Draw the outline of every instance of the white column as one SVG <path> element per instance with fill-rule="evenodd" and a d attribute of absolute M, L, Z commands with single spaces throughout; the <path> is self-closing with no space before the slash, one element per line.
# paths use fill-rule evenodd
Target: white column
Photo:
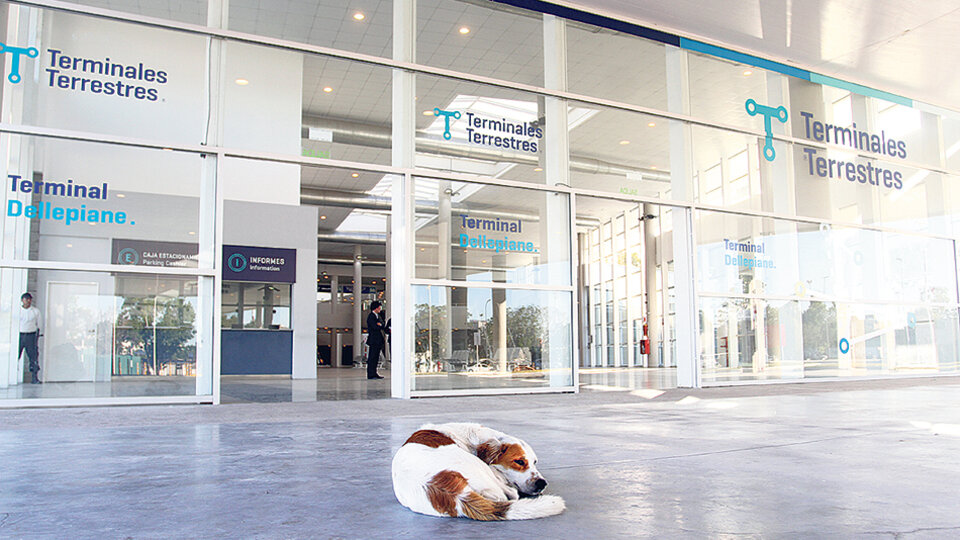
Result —
<path fill-rule="evenodd" d="M 570 207 L 574 204 L 566 194 L 547 194 L 545 203 L 540 215 L 541 247 L 541 265 L 546 261 L 551 262 L 547 267 L 548 284 L 570 284 L 578 253 L 572 248 L 573 234 Z M 577 381 L 572 379 L 574 358 L 573 349 L 579 318 L 572 306 L 573 298 L 552 293 L 546 307 L 547 344 L 542 350 L 542 367 L 549 370 L 550 386 L 577 386 Z M 551 185 L 569 185 L 569 137 L 566 101 L 546 96 L 544 100 L 545 125 L 544 142 L 544 162 L 546 182 Z M 564 20 L 552 15 L 544 15 L 544 79 L 546 88 L 563 91 L 567 90 L 566 67 L 566 28 Z M 567 231 L 566 242 L 558 235 L 558 231 Z M 572 262 L 568 265 L 556 263 L 565 259 Z"/>
<path fill-rule="evenodd" d="M 647 367 L 656 367 L 660 364 L 659 348 L 661 341 L 661 329 L 663 318 L 663 314 L 659 296 L 656 289 L 657 277 L 657 258 L 658 252 L 657 229 L 659 225 L 656 217 L 644 218 L 642 224 L 644 238 L 644 270 L 647 306 L 648 337 L 650 345 L 650 350 L 647 356 Z M 642 216 L 655 216 L 656 209 L 652 204 L 644 203 L 641 207 Z"/>
<path fill-rule="evenodd" d="M 331 336 L 331 367 L 339 368 L 343 366 L 342 351 L 340 334 L 336 333 Z M 333 274 L 330 281 L 331 293 L 331 313 L 339 313 L 340 309 L 339 294 L 339 275 Z"/>
<path fill-rule="evenodd" d="M 445 180 L 441 180 L 438 187 L 438 215 L 437 219 L 438 241 L 438 273 L 437 277 L 448 280 L 452 278 L 451 259 L 451 183 Z M 446 296 L 445 309 L 446 316 L 443 320 L 441 347 L 441 354 L 444 359 L 452 358 L 453 324 L 454 320 L 452 290 Z"/>
<path fill-rule="evenodd" d="M 0 298 L 9 300 L 9 304 L 0 305 L 0 332 L 4 333 L 0 341 L 0 388 L 22 384 L 26 356 L 19 358 L 19 324 L 20 294 L 28 291 L 30 271 L 23 269 L 4 269 L 0 275 Z M 32 71 L 22 61 L 20 67 L 21 83 L 10 83 L 6 77 L 10 73 L 8 55 L 3 55 L 3 69 L 0 73 L 0 84 L 3 88 L 0 109 L 0 121 L 16 124 L 22 123 L 24 118 L 32 118 L 37 107 L 34 93 L 24 91 L 26 79 L 32 77 Z M 7 10 L 5 42 L 23 47 L 38 47 L 43 11 L 35 10 L 25 7 L 10 5 L 2 8 Z M 0 134 L 0 155 L 4 156 L 5 164 L 1 181 L 8 182 L 8 175 L 17 175 L 27 179 L 33 179 L 34 161 L 34 144 L 28 137 Z M 4 217 L 0 221 L 0 254 L 2 258 L 28 260 L 30 255 L 31 220 L 20 217 Z M 7 191 L 4 203 L 8 200 L 15 199 L 22 201 L 25 205 L 31 203 L 32 195 Z M 46 299 L 41 297 L 38 303 L 41 310 L 46 303 Z M 36 297 L 43 291 L 32 291 Z"/>
<path fill-rule="evenodd" d="M 389 218 L 386 223 L 386 238 L 385 261 L 386 262 L 384 283 L 385 285 L 385 296 L 387 312 L 387 320 L 390 321 L 392 334 L 392 320 L 393 316 L 392 301 L 392 281 L 390 278 L 390 271 L 392 262 L 391 251 L 390 247 L 392 242 L 392 225 Z M 392 361 L 392 356 L 389 344 L 392 340 L 392 335 L 388 340 L 388 344 L 384 348 L 385 359 L 391 364 L 389 369 L 393 370 Z"/>
<path fill-rule="evenodd" d="M 700 366 L 697 347 L 698 328 L 697 323 L 698 302 L 695 293 L 695 277 L 692 265 L 693 249 L 693 229 L 692 216 L 688 210 L 677 208 L 673 211 L 673 249 L 675 268 L 676 298 L 677 384 L 681 387 L 700 387 Z M 691 133 L 689 126 L 679 121 L 670 121 L 670 153 L 671 191 L 673 199 L 693 201 L 692 175 Z M 672 113 L 689 114 L 689 94 L 687 53 L 675 47 L 666 46 L 666 61 L 668 108 Z"/>
<path fill-rule="evenodd" d="M 200 278 L 198 290 L 198 320 L 197 373 L 196 394 L 212 393 L 214 404 L 220 404 L 220 388 L 222 321 L 222 287 L 223 203 L 224 191 L 222 171 L 224 165 L 218 156 L 208 155 L 202 172 L 201 187 L 201 214 L 198 235 L 200 264 L 212 265 L 217 271 L 214 278 Z M 209 146 L 221 145 L 223 138 L 222 112 L 224 107 L 223 77 L 225 60 L 223 40 L 208 37 L 209 44 L 206 62 L 206 82 L 208 86 L 206 108 L 208 119 L 204 142 Z M 208 0 L 207 25 L 214 28 L 227 28 L 229 0 Z M 205 328 L 203 321 L 209 321 Z"/>
<path fill-rule="evenodd" d="M 391 235 L 389 249 L 393 263 L 389 270 L 389 279 L 392 284 L 390 302 L 393 311 L 391 357 L 395 359 L 391 366 L 391 395 L 396 398 L 409 398 L 412 384 L 414 310 L 412 304 L 413 297 L 410 283 L 415 257 L 414 202 L 413 178 L 407 175 L 395 175 L 392 184 Z M 415 87 L 415 74 L 394 69 L 392 93 L 392 166 L 413 169 L 415 150 L 415 113 L 414 109 Z M 393 0 L 393 60 L 415 62 L 416 16 L 416 0 Z"/>
<path fill-rule="evenodd" d="M 354 246 L 353 277 L 353 304 L 352 308 L 353 320 L 353 357 L 355 363 L 363 357 L 363 344 L 362 337 L 363 321 L 362 298 L 362 247 L 359 245 Z"/>

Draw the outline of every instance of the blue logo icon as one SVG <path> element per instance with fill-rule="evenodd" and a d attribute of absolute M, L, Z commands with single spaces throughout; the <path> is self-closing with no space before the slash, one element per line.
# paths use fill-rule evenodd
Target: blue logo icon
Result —
<path fill-rule="evenodd" d="M 244 270 L 247 266 L 247 259 L 243 254 L 239 253 L 234 253 L 228 258 L 227 265 L 232 272 L 240 272 Z"/>
<path fill-rule="evenodd" d="M 21 81 L 20 70 L 20 56 L 25 55 L 31 58 L 36 58 L 39 54 L 38 48 L 33 47 L 25 48 L 12 46 L 0 43 L 0 53 L 11 53 L 11 71 L 7 79 L 12 83 L 18 83 Z"/>
<path fill-rule="evenodd" d="M 842 354 L 844 354 L 848 353 L 850 348 L 850 344 L 848 340 L 846 338 L 842 338 L 839 343 L 839 349 Z"/>
<path fill-rule="evenodd" d="M 772 123 L 772 118 L 776 118 L 782 123 L 787 122 L 788 114 L 786 108 L 782 106 L 775 108 L 758 104 L 752 99 L 748 99 L 745 104 L 746 110 L 751 117 L 760 114 L 764 116 L 765 140 L 765 144 L 763 153 L 765 158 L 769 161 L 774 161 L 776 154 L 773 144 Z"/>
<path fill-rule="evenodd" d="M 134 265 L 138 264 L 140 258 L 139 254 L 135 249 L 131 248 L 124 248 L 118 252 L 117 263 L 122 264 Z"/>
<path fill-rule="evenodd" d="M 448 111 L 435 108 L 434 111 L 434 116 L 444 116 L 445 124 L 445 130 L 442 137 L 446 140 L 450 140 L 452 136 L 450 129 L 450 118 L 459 119 L 461 118 L 461 111 Z"/>

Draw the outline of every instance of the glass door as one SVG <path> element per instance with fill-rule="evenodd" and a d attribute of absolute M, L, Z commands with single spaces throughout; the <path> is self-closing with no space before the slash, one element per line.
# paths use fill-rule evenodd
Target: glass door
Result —
<path fill-rule="evenodd" d="M 579 255 L 577 294 L 584 318 L 581 322 L 580 384 L 582 389 L 638 388 L 667 388 L 676 386 L 675 334 L 673 327 L 675 305 L 672 251 L 672 209 L 661 205 L 578 195 L 576 202 L 576 245 Z"/>

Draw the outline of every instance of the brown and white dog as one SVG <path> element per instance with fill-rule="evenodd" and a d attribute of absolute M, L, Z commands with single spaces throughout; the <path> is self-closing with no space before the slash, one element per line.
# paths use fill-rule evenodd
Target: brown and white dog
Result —
<path fill-rule="evenodd" d="M 443 517 L 465 517 L 477 520 L 510 520 L 533 519 L 559 514 L 566 508 L 561 497 L 541 494 L 547 483 L 537 470 L 537 458 L 531 447 L 522 440 L 477 424 L 465 423 L 448 423 L 437 425 L 424 425 L 410 437 L 397 452 L 392 463 L 393 486 L 396 497 L 402 505 L 418 513 Z"/>

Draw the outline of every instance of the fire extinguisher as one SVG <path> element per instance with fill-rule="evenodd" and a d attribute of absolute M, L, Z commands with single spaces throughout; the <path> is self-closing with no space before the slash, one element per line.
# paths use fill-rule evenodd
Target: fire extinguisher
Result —
<path fill-rule="evenodd" d="M 643 335 L 640 344 L 640 353 L 644 355 L 650 355 L 650 341 L 648 335 L 648 325 L 645 319 L 642 327 L 643 331 Z"/>

